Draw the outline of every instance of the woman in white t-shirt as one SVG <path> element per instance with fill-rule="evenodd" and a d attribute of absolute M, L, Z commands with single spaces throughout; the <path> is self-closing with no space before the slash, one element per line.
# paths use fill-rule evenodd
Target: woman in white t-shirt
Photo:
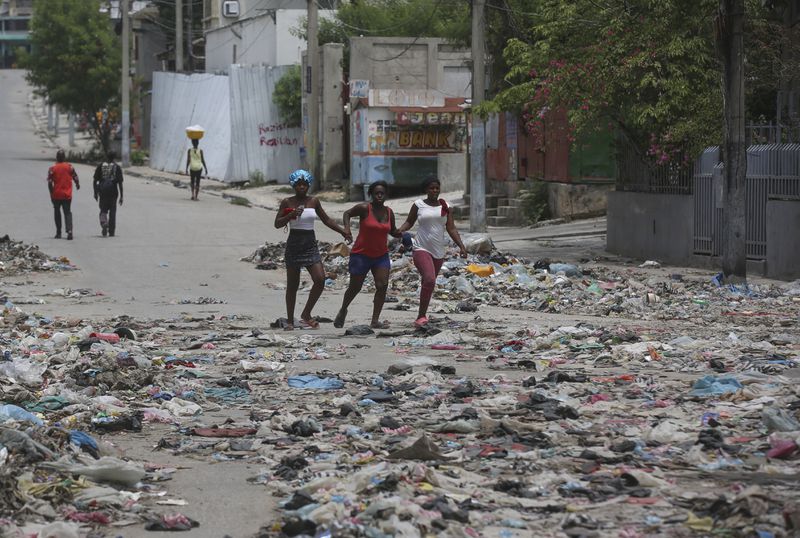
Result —
<path fill-rule="evenodd" d="M 426 315 L 437 277 L 445 258 L 447 243 L 445 231 L 459 248 L 461 257 L 467 257 L 466 249 L 455 226 L 452 214 L 445 200 L 439 198 L 440 190 L 440 181 L 435 177 L 428 177 L 421 186 L 427 197 L 416 200 L 410 209 L 407 219 L 397 231 L 401 233 L 406 232 L 418 223 L 417 233 L 412 242 L 413 249 L 412 254 L 413 261 L 422 279 L 418 315 L 414 325 L 423 328 L 429 321 Z"/>

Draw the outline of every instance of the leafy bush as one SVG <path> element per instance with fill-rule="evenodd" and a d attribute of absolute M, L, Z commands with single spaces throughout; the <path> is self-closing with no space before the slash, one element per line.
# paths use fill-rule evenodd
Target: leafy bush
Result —
<path fill-rule="evenodd" d="M 147 151 L 143 150 L 133 150 L 130 156 L 131 164 L 135 166 L 141 166 L 145 165 L 149 157 Z"/>
<path fill-rule="evenodd" d="M 287 124 L 290 127 L 297 127 L 301 126 L 302 113 L 301 108 L 301 67 L 296 65 L 291 67 L 281 79 L 276 83 L 273 95 L 273 101 L 278 108 L 282 122 Z"/>
<path fill-rule="evenodd" d="M 536 181 L 531 184 L 530 188 L 519 190 L 518 197 L 521 201 L 521 209 L 524 216 L 531 224 L 535 224 L 541 220 L 547 219 L 550 215 L 548 201 L 548 186 L 546 182 Z"/>
<path fill-rule="evenodd" d="M 261 170 L 255 170 L 249 173 L 247 186 L 253 188 L 265 186 L 266 182 L 264 174 Z"/>

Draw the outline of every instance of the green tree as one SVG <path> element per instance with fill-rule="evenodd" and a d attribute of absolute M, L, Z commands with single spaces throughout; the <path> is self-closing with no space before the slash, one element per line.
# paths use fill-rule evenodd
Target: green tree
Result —
<path fill-rule="evenodd" d="M 717 0 L 529 0 L 519 1 L 509 7 L 514 27 L 523 28 L 506 42 L 502 58 L 508 67 L 493 101 L 485 103 L 482 111 L 517 110 L 523 115 L 528 129 L 535 137 L 543 135 L 550 111 L 564 111 L 574 134 L 596 129 L 611 129 L 623 135 L 640 153 L 655 162 L 688 165 L 704 146 L 721 143 L 723 122 L 720 62 L 715 51 L 713 23 L 718 5 Z M 757 51 L 746 56 L 748 102 L 759 104 L 748 111 L 749 121 L 774 117 L 775 92 L 798 73 L 798 54 L 788 54 L 799 30 L 785 25 L 759 0 L 747 0 L 748 19 L 745 31 L 746 50 Z"/>
<path fill-rule="evenodd" d="M 275 85 L 273 96 L 273 101 L 278 108 L 282 123 L 286 123 L 289 127 L 297 127 L 301 126 L 302 117 L 301 102 L 301 71 L 300 66 L 291 66 L 287 72 L 279 79 Z"/>
<path fill-rule="evenodd" d="M 627 137 L 641 153 L 661 162 L 696 152 L 705 145 L 719 140 L 722 120 L 718 65 L 714 52 L 713 34 L 710 22 L 715 6 L 714 0 L 610 0 L 600 3 L 589 0 L 548 0 L 541 3 L 532 23 L 530 41 L 510 39 L 503 56 L 511 68 L 504 80 L 508 85 L 486 108 L 522 111 L 529 131 L 536 135 L 544 131 L 548 111 L 565 110 L 571 127 L 577 132 L 609 126 Z"/>
<path fill-rule="evenodd" d="M 100 0 L 35 0 L 30 36 L 32 48 L 31 52 L 23 57 L 22 66 L 28 70 L 27 79 L 50 102 L 72 113 L 87 113 L 91 131 L 105 152 L 109 150 L 111 126 L 107 112 L 117 106 L 121 80 L 120 70 L 121 54 L 120 42 L 114 32 L 107 14 L 100 13 Z M 99 117 L 98 112 L 107 111 Z"/>

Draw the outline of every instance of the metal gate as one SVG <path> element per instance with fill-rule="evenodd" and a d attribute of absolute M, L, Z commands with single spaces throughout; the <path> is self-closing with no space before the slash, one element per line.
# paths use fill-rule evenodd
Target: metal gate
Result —
<path fill-rule="evenodd" d="M 747 258 L 757 260 L 767 260 L 767 203 L 769 199 L 800 200 L 800 144 L 751 145 L 747 151 L 746 202 L 746 238 Z M 694 254 L 719 256 L 721 252 L 721 242 L 723 199 L 723 164 L 719 162 L 719 148 L 707 148 L 696 163 L 694 179 Z"/>

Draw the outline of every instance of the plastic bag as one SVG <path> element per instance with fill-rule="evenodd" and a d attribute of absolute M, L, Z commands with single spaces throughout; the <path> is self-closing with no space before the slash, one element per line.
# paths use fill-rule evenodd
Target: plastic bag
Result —
<path fill-rule="evenodd" d="M 473 234 L 469 233 L 467 234 L 462 234 L 462 241 L 468 253 L 477 254 L 490 254 L 493 248 L 493 244 L 489 235 L 487 234 Z"/>
<path fill-rule="evenodd" d="M 4 362 L 0 363 L 0 375 L 8 377 L 15 381 L 30 385 L 40 385 L 43 381 L 42 376 L 47 368 L 47 364 L 35 363 L 28 359 L 16 359 L 11 362 Z"/>
<path fill-rule="evenodd" d="M 4 422 L 8 420 L 14 420 L 20 422 L 28 422 L 40 426 L 44 425 L 43 421 L 31 413 L 22 408 L 11 404 L 0 406 L 0 422 Z"/>

